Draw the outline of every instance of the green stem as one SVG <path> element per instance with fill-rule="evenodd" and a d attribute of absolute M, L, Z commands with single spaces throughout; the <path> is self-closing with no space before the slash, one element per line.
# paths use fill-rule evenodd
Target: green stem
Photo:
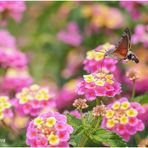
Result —
<path fill-rule="evenodd" d="M 96 106 L 99 105 L 99 98 L 96 98 Z"/>
<path fill-rule="evenodd" d="M 136 81 L 134 79 L 133 83 L 133 87 L 132 94 L 132 98 L 130 99 L 134 99 L 135 95 L 135 87 Z"/>
<path fill-rule="evenodd" d="M 78 143 L 78 147 L 84 147 L 89 137 L 89 136 L 84 133 L 84 134 L 81 139 L 79 145 Z"/>
<path fill-rule="evenodd" d="M 80 117 L 83 125 L 84 125 L 84 122 L 82 109 L 79 109 L 80 113 Z"/>
<path fill-rule="evenodd" d="M 98 119 L 93 131 L 94 132 L 99 126 L 101 121 L 100 117 L 97 117 Z"/>

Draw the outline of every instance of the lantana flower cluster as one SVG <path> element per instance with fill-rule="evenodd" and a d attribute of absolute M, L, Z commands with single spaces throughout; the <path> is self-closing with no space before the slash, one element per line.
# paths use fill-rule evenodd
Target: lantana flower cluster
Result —
<path fill-rule="evenodd" d="M 87 75 L 82 76 L 85 78 L 78 84 L 78 86 L 77 91 L 79 95 L 85 95 L 86 99 L 90 101 L 93 100 L 95 100 L 96 97 L 103 96 L 114 97 L 115 95 L 120 93 L 121 91 L 120 83 L 119 83 L 115 80 L 113 75 L 111 74 L 104 73 L 100 72 L 101 73 L 95 73 Z"/>
<path fill-rule="evenodd" d="M 0 46 L 0 64 L 4 67 L 14 67 L 21 68 L 26 66 L 27 64 L 27 59 L 25 55 L 26 54 L 24 54 L 17 49 L 9 48 L 1 48 Z"/>
<path fill-rule="evenodd" d="M 0 43 L 0 47 L 9 48 L 16 48 L 16 40 L 8 31 L 1 29 L 0 32 L 0 39 L 1 37 Z"/>
<path fill-rule="evenodd" d="M 26 7 L 25 3 L 22 1 L 1 1 L 0 4 L 0 8 L 1 20 L 1 24 L 3 24 L 3 25 L 7 24 L 7 21 L 8 17 L 14 18 L 13 19 L 17 22 L 19 22 L 20 21 L 22 17 L 22 13 L 25 11 Z"/>
<path fill-rule="evenodd" d="M 56 112 L 54 113 L 49 112 L 49 113 L 42 114 L 30 122 L 28 127 L 27 130 L 27 138 L 26 142 L 29 146 L 34 147 L 55 147 L 53 146 L 60 147 L 67 147 L 68 145 L 68 140 L 70 139 L 70 135 L 73 131 L 73 130 L 72 126 L 68 125 L 66 116 Z"/>
<path fill-rule="evenodd" d="M 117 65 L 117 60 L 107 57 L 104 57 L 104 55 L 106 52 L 107 51 L 114 48 L 114 45 L 107 43 L 106 44 L 100 45 L 95 49 L 93 50 L 88 51 L 87 54 L 86 59 L 84 61 L 84 71 L 85 69 L 88 73 L 92 73 L 102 69 L 108 71 L 112 72 L 116 72 L 117 68 L 116 63 Z"/>
<path fill-rule="evenodd" d="M 40 85 L 35 84 L 28 87 L 24 87 L 21 92 L 20 92 L 16 94 L 16 99 L 14 105 L 15 103 L 16 111 L 21 115 L 26 115 L 37 116 L 41 111 L 47 107 L 47 106 L 51 108 L 51 109 L 55 107 L 55 104 L 53 98 L 53 94 L 49 92 L 50 91 L 46 88 L 38 86 Z"/>
<path fill-rule="evenodd" d="M 6 118 L 13 117 L 12 106 L 12 105 L 8 97 L 9 96 L 0 96 L 0 120 L 2 120 Z"/>
<path fill-rule="evenodd" d="M 16 92 L 21 91 L 23 87 L 27 87 L 31 85 L 32 83 L 32 77 L 29 75 L 28 70 L 27 68 L 23 68 L 19 69 L 17 68 L 9 68 L 6 73 L 2 81 L 2 89 L 4 92 L 8 92 L 12 91 Z"/>
<path fill-rule="evenodd" d="M 144 109 L 139 103 L 135 102 L 130 102 L 125 98 L 121 98 L 113 103 L 108 105 L 106 113 L 102 122 L 102 127 L 110 130 L 115 132 L 121 136 L 127 141 L 129 140 L 131 136 L 135 134 L 139 131 L 141 131 L 144 129 L 144 125 L 142 121 L 143 120 L 140 120 L 138 116 L 143 113 L 144 113 Z"/>

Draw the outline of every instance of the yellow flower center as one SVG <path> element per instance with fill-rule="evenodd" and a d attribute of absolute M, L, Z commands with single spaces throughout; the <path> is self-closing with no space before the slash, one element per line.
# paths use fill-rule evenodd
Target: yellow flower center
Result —
<path fill-rule="evenodd" d="M 40 125 L 44 122 L 43 119 L 44 118 L 38 117 L 36 119 L 35 117 L 34 124 L 36 125 Z"/>
<path fill-rule="evenodd" d="M 129 123 L 128 122 L 128 116 L 127 118 L 124 114 L 120 119 L 120 123 L 123 124 Z"/>
<path fill-rule="evenodd" d="M 94 83 L 99 86 L 104 86 L 105 82 L 102 80 L 98 80 Z"/>
<path fill-rule="evenodd" d="M 51 127 L 53 127 L 55 125 L 56 121 L 55 117 L 49 117 L 48 119 L 47 117 L 46 126 Z"/>
<path fill-rule="evenodd" d="M 137 110 L 133 109 L 128 109 L 130 110 L 126 111 L 127 116 L 132 117 L 134 117 L 138 115 L 138 114 Z"/>
<path fill-rule="evenodd" d="M 121 104 L 121 109 L 125 109 L 124 110 L 128 109 L 130 105 L 129 102 L 126 101 Z"/>
<path fill-rule="evenodd" d="M 115 111 L 116 110 L 120 108 L 120 102 L 115 102 L 112 107 Z"/>
<path fill-rule="evenodd" d="M 91 75 L 84 75 L 84 80 L 89 83 L 94 81 L 95 80 L 93 75 L 89 74 Z"/>
<path fill-rule="evenodd" d="M 115 123 L 115 120 L 113 119 L 109 119 L 111 120 L 108 120 L 106 125 L 109 129 L 110 128 L 114 127 Z"/>
<path fill-rule="evenodd" d="M 106 113 L 106 118 L 112 118 L 114 114 L 114 111 L 110 110 L 109 109 Z"/>
<path fill-rule="evenodd" d="M 49 144 L 54 145 L 60 144 L 59 143 L 60 139 L 59 138 L 57 135 L 51 134 L 50 134 L 48 138 Z"/>
<path fill-rule="evenodd" d="M 87 59 L 92 60 L 90 59 L 95 59 L 96 55 L 96 52 L 93 50 L 89 51 L 87 53 Z"/>

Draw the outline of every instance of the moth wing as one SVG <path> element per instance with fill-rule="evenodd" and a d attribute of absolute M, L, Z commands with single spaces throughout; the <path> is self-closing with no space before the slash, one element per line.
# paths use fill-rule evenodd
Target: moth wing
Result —
<path fill-rule="evenodd" d="M 125 59 L 127 55 L 130 44 L 129 42 L 130 40 L 130 35 L 127 31 L 126 29 L 124 32 L 124 33 L 118 43 L 115 47 L 115 49 L 113 53 L 113 56 L 117 57 L 119 59 Z"/>

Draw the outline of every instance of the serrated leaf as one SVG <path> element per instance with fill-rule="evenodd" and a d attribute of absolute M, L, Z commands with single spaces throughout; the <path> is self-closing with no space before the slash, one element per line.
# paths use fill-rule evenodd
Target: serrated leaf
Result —
<path fill-rule="evenodd" d="M 131 100 L 133 102 L 138 102 L 143 105 L 144 104 L 148 104 L 148 93 L 143 94 L 145 95 L 139 96 Z"/>
<path fill-rule="evenodd" d="M 101 129 L 97 129 L 97 131 L 96 131 L 90 136 L 93 141 L 96 142 L 100 142 L 105 143 L 112 147 L 127 147 L 127 145 L 125 141 L 118 135 L 117 134 L 107 130 L 103 129 L 99 128 Z"/>
<path fill-rule="evenodd" d="M 67 120 L 68 124 L 72 125 L 75 129 L 76 128 L 81 125 L 82 125 L 82 124 L 81 120 L 70 114 L 65 115 L 67 116 Z"/>

